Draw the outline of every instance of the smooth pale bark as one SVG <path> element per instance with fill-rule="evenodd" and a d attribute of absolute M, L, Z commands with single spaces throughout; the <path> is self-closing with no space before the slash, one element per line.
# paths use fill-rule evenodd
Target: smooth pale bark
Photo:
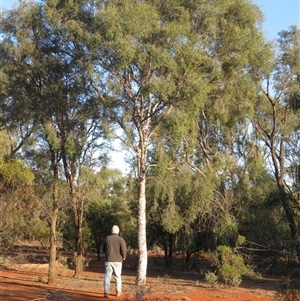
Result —
<path fill-rule="evenodd" d="M 138 213 L 138 247 L 139 253 L 138 268 L 138 272 L 136 280 L 136 284 L 141 285 L 146 284 L 147 266 L 148 260 L 147 250 L 146 235 L 146 177 L 145 173 L 140 174 L 139 181 L 139 190 Z"/>

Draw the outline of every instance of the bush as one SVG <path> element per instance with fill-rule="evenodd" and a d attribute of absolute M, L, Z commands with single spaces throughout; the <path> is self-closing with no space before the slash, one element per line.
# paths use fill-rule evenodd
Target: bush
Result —
<path fill-rule="evenodd" d="M 234 253 L 233 249 L 227 246 L 219 245 L 214 253 L 210 253 L 209 259 L 212 263 L 216 270 L 214 274 L 217 278 L 219 280 L 227 285 L 239 286 L 242 281 L 242 276 L 247 275 L 253 272 L 251 268 L 246 266 L 243 259 L 242 255 Z M 209 272 L 206 277 L 206 281 L 209 282 L 213 281 L 213 276 Z"/>
<path fill-rule="evenodd" d="M 218 276 L 213 272 L 209 271 L 205 273 L 205 281 L 212 287 L 216 285 L 218 281 Z"/>

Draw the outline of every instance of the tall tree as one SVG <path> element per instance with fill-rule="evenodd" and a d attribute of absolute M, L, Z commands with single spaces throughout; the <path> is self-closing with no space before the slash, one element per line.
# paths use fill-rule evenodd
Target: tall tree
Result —
<path fill-rule="evenodd" d="M 87 67 L 84 63 L 85 57 L 84 45 L 76 37 L 77 30 L 72 22 L 67 23 L 61 22 L 59 13 L 54 17 L 52 9 L 45 4 L 24 3 L 16 9 L 9 12 L 3 23 L 2 32 L 4 36 L 2 47 L 4 55 L 3 66 L 4 73 L 10 79 L 7 96 L 2 99 L 2 107 L 6 117 L 13 116 L 14 109 L 18 110 L 20 116 L 21 112 L 18 108 L 23 107 L 23 118 L 30 127 L 35 127 L 35 137 L 37 142 L 44 146 L 48 146 L 47 154 L 53 175 L 53 208 L 51 222 L 51 250 L 49 276 L 49 284 L 55 281 L 56 233 L 59 205 L 58 181 L 64 174 L 70 189 L 70 202 L 74 215 L 76 234 L 76 250 L 78 257 L 78 265 L 76 265 L 76 275 L 80 277 L 83 251 L 82 246 L 82 223 L 85 198 L 83 192 L 85 186 L 80 180 L 82 166 L 88 164 L 94 168 L 93 160 L 98 138 L 104 133 L 100 128 L 99 117 L 100 107 L 93 96 L 87 78 Z M 13 119 L 17 123 L 17 118 Z"/>
<path fill-rule="evenodd" d="M 300 65 L 300 32 L 297 27 L 293 26 L 288 30 L 282 31 L 279 35 L 277 56 L 274 62 L 272 73 L 266 79 L 266 85 L 262 86 L 257 100 L 256 109 L 256 114 L 253 123 L 259 138 L 264 142 L 268 151 L 270 166 L 279 191 L 281 202 L 290 231 L 291 235 L 296 247 L 298 260 L 300 259 L 299 209 L 300 209 L 295 189 L 297 182 L 295 176 L 295 172 L 299 164 L 299 140 L 300 118 L 299 103 L 300 87 L 299 83 Z"/>
<path fill-rule="evenodd" d="M 85 196 L 88 185 L 87 182 L 87 173 L 92 171 L 96 164 L 95 157 L 96 150 L 99 157 L 102 153 L 100 139 L 104 137 L 108 128 L 108 122 L 106 126 L 102 126 L 105 122 L 100 118 L 103 110 L 101 105 L 94 96 L 92 91 L 92 87 L 89 80 L 89 64 L 84 39 L 86 30 L 83 26 L 82 19 L 86 21 L 84 26 L 88 26 L 89 18 L 93 13 L 87 2 L 83 1 L 79 1 L 74 5 L 60 1 L 45 1 L 45 10 L 46 22 L 52 25 L 55 35 L 59 40 L 59 44 L 56 44 L 58 52 L 54 54 L 57 59 L 58 65 L 62 70 L 62 75 L 65 80 L 60 82 L 59 88 L 63 91 L 59 100 L 59 110 L 53 112 L 55 128 L 56 133 L 60 138 L 59 144 L 61 148 L 61 155 L 65 177 L 69 185 L 70 201 L 71 206 L 74 217 L 75 233 L 75 248 L 76 256 L 75 273 L 76 277 L 80 277 L 83 269 L 83 235 L 82 230 L 84 214 L 87 200 Z M 69 21 L 60 22 L 64 19 Z"/>
<path fill-rule="evenodd" d="M 202 222 L 213 227 L 216 234 L 220 231 L 219 237 L 230 238 L 238 228 L 233 214 L 240 206 L 243 198 L 242 189 L 247 189 L 249 172 L 251 168 L 249 155 L 256 149 L 252 145 L 250 132 L 251 128 L 250 119 L 253 114 L 257 93 L 257 85 L 261 83 L 263 76 L 269 67 L 268 63 L 273 54 L 270 43 L 266 41 L 261 30 L 263 16 L 259 8 L 248 1 L 233 1 L 203 1 L 200 7 L 203 17 L 196 19 L 196 29 L 199 34 L 206 33 L 204 41 L 207 52 L 213 63 L 207 75 L 211 88 L 205 104 L 199 112 L 197 137 L 194 133 L 185 136 L 185 142 L 183 150 L 186 154 L 186 161 L 206 184 L 206 188 L 214 192 L 206 212 L 203 216 L 207 220 Z"/>
<path fill-rule="evenodd" d="M 104 82 L 94 80 L 99 95 L 111 110 L 112 118 L 124 132 L 123 141 L 134 151 L 137 167 L 138 189 L 138 219 L 139 261 L 137 283 L 142 284 L 146 282 L 147 255 L 146 230 L 146 181 L 149 168 L 148 151 L 152 145 L 152 140 L 164 124 L 178 134 L 174 138 L 178 146 L 183 146 L 182 137 L 192 129 L 192 125 L 209 98 L 222 119 L 225 110 L 227 122 L 236 121 L 234 114 L 229 115 L 230 109 L 238 110 L 240 114 L 248 108 L 246 92 L 254 79 L 249 74 L 255 75 L 256 68 L 264 62 L 260 59 L 264 53 L 263 36 L 258 27 L 261 15 L 257 7 L 250 2 L 242 0 L 212 1 L 203 0 L 193 1 L 180 0 L 172 1 L 127 1 L 101 2 L 96 15 L 97 29 L 93 28 L 93 41 L 98 76 L 102 75 Z M 252 88 L 248 94 L 254 93 Z M 212 119 L 217 118 L 215 113 Z"/>
<path fill-rule="evenodd" d="M 2 122 L 11 132 L 21 120 L 21 123 L 27 131 L 25 137 L 29 137 L 33 132 L 41 134 L 38 130 L 45 128 L 51 123 L 51 105 L 46 109 L 43 102 L 38 102 L 42 97 L 48 98 L 44 94 L 45 83 L 44 78 L 51 75 L 44 68 L 37 45 L 37 41 L 41 41 L 45 32 L 41 32 L 42 24 L 42 19 L 40 7 L 35 4 L 31 4 L 22 3 L 20 6 L 13 10 L 6 12 L 2 21 L 1 32 L 3 36 L 1 43 L 1 51 L 3 55 L 1 63 L 2 71 L 9 80 L 4 93 L 2 91 L 1 104 Z M 56 228 L 59 209 L 58 190 L 59 165 L 60 155 L 56 145 L 52 143 L 51 136 L 45 134 L 40 136 L 49 142 L 48 156 L 51 168 L 53 181 L 51 182 L 52 192 L 52 209 L 50 215 L 50 255 L 48 277 L 48 284 L 55 284 L 56 239 Z M 21 147 L 24 140 L 21 138 Z"/>
<path fill-rule="evenodd" d="M 124 142 L 132 149 L 136 156 L 138 189 L 138 244 L 139 256 L 137 284 L 146 284 L 147 260 L 146 221 L 146 180 L 148 168 L 147 153 L 148 149 L 151 144 L 151 139 L 167 115 L 176 110 L 182 113 L 177 115 L 187 123 L 194 118 L 205 99 L 207 88 L 202 70 L 206 63 L 206 57 L 203 50 L 200 35 L 194 33 L 188 9 L 174 1 L 167 1 L 162 6 L 159 1 L 109 1 L 98 12 L 96 18 L 98 27 L 93 36 L 95 48 L 90 50 L 95 52 L 98 75 L 102 74 L 106 82 L 100 82 L 95 78 L 94 83 L 99 95 L 105 102 L 110 109 L 111 115 L 115 123 L 119 125 L 125 135 Z M 177 126 L 181 125 L 178 121 Z M 105 85 L 105 89 L 101 88 Z"/>

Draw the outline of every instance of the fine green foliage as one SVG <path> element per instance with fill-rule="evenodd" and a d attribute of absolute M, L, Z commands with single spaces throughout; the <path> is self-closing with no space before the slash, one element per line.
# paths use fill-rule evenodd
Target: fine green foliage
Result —
<path fill-rule="evenodd" d="M 0 158 L 0 171 L 1 187 L 5 189 L 5 186 L 24 185 L 30 185 L 32 182 L 34 178 L 34 174 L 33 173 L 22 161 L 14 159 L 8 159 L 6 160 L 2 158 Z"/>
<path fill-rule="evenodd" d="M 27 220 L 29 221 L 32 217 L 31 213 L 28 210 L 34 206 L 34 200 L 31 199 L 34 191 L 32 185 L 34 178 L 33 172 L 27 167 L 23 161 L 12 158 L 3 159 L 5 158 L 0 157 L 0 193 L 1 197 L 0 206 L 0 234 L 2 242 L 12 243 L 17 235 L 28 231 Z"/>
<path fill-rule="evenodd" d="M 213 287 L 214 286 L 216 285 L 218 281 L 218 277 L 215 272 L 209 271 L 208 270 L 205 274 L 205 280 L 209 285 Z"/>
<path fill-rule="evenodd" d="M 216 251 L 210 253 L 210 257 L 209 259 L 216 268 L 216 270 L 214 273 L 220 281 L 227 285 L 239 286 L 242 281 L 242 276 L 248 274 L 253 270 L 246 266 L 242 255 L 235 253 L 233 249 L 227 246 L 223 245 L 219 245 Z M 214 278 L 210 272 L 207 276 L 207 281 L 212 281 Z"/>

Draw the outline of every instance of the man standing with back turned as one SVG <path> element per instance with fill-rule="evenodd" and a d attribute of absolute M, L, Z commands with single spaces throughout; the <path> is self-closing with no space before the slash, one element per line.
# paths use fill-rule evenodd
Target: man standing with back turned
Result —
<path fill-rule="evenodd" d="M 106 237 L 103 245 L 102 250 L 105 254 L 105 267 L 104 290 L 104 297 L 109 297 L 110 289 L 110 280 L 113 273 L 115 277 L 116 296 L 122 296 L 122 281 L 121 277 L 122 267 L 122 261 L 126 259 L 127 251 L 126 245 L 124 239 L 118 235 L 119 233 L 119 228 L 116 224 L 112 228 L 112 234 Z"/>

